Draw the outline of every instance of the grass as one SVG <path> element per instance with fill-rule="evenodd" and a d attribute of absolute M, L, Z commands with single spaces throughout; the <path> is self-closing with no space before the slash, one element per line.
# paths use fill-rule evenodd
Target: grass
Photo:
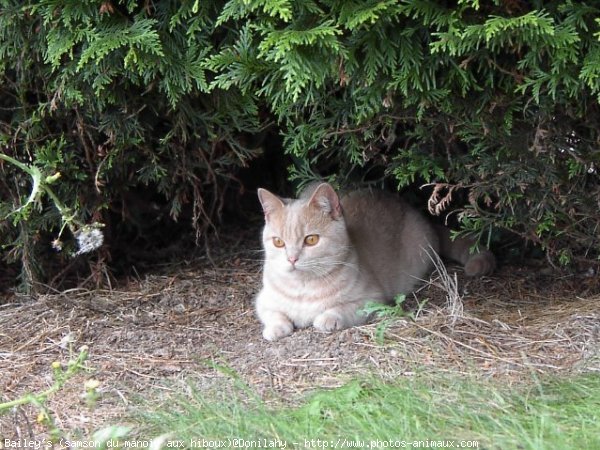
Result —
<path fill-rule="evenodd" d="M 600 377 L 592 374 L 563 379 L 532 380 L 532 384 L 515 389 L 495 382 L 448 375 L 436 375 L 424 373 L 389 384 L 377 379 L 354 381 L 341 388 L 313 394 L 299 406 L 268 406 L 247 390 L 234 399 L 226 395 L 208 398 L 197 391 L 170 402 L 168 408 L 141 416 L 144 433 L 159 434 L 168 433 L 170 437 L 181 440 L 186 447 L 230 446 L 248 447 L 253 443 L 263 448 L 270 445 L 287 443 L 287 448 L 348 448 L 352 446 L 363 448 L 414 448 L 420 443 L 420 447 L 432 447 L 434 442 L 451 440 L 458 449 L 463 444 L 471 448 L 500 449 L 583 449 L 600 448 Z"/>

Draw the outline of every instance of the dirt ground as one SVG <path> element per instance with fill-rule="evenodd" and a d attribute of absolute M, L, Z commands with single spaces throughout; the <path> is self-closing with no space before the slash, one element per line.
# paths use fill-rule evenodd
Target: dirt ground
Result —
<path fill-rule="evenodd" d="M 419 370 L 467 372 L 513 384 L 531 378 L 531 373 L 600 371 L 600 283 L 596 274 L 557 275 L 542 265 L 503 266 L 492 276 L 476 280 L 465 280 L 456 266 L 449 269 L 451 280 L 457 272 L 459 298 L 448 299 L 447 285 L 437 272 L 406 304 L 417 316 L 386 322 L 384 341 L 380 340 L 383 321 L 327 335 L 308 328 L 272 344 L 263 340 L 253 309 L 253 298 L 260 286 L 261 255 L 256 230 L 249 230 L 234 239 L 223 239 L 220 247 L 213 250 L 212 261 L 204 257 L 161 268 L 107 291 L 75 289 L 34 299 L 13 295 L 0 298 L 0 403 L 15 399 L 29 392 L 40 392 L 52 385 L 52 363 L 59 360 L 64 366 L 83 344 L 89 347 L 88 370 L 78 374 L 46 403 L 58 427 L 70 433 L 88 433 L 107 424 L 125 424 L 132 408 L 141 397 L 158 406 L 176 391 L 185 394 L 191 385 L 209 392 L 227 385 L 228 375 L 216 366 L 226 367 L 238 374 L 244 382 L 269 401 L 276 399 L 293 402 L 317 387 L 329 388 L 341 385 L 352 377 L 375 373 L 387 379 L 412 376 Z M 37 439 L 45 437 L 45 427 L 35 422 L 39 409 L 18 406 L 0 417 L 0 439 Z M 95 408 L 89 410 L 83 398 L 85 380 L 98 379 L 100 396 Z"/>

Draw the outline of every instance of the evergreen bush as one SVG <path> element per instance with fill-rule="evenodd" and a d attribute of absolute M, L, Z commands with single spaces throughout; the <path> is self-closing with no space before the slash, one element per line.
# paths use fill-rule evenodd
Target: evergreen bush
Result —
<path fill-rule="evenodd" d="M 456 196 L 467 200 L 458 211 L 463 230 L 487 238 L 491 229 L 507 229 L 543 247 L 552 261 L 566 264 L 577 259 L 589 261 L 598 257 L 600 229 L 599 137 L 600 53 L 600 2 L 498 0 L 482 2 L 476 0 L 440 1 L 259 1 L 231 0 L 223 9 L 217 23 L 229 25 L 239 35 L 231 42 L 222 42 L 207 64 L 216 74 L 209 86 L 227 90 L 233 86 L 261 98 L 275 114 L 284 136 L 286 150 L 298 158 L 291 175 L 303 180 L 315 171 L 343 179 L 346 175 L 379 167 L 387 179 L 395 179 L 399 189 L 413 183 L 431 183 L 430 211 L 440 214 Z"/>
<path fill-rule="evenodd" d="M 177 219 L 183 214 L 190 217 L 199 237 L 217 222 L 227 187 L 237 185 L 236 172 L 260 152 L 247 146 L 247 136 L 259 132 L 257 106 L 253 99 L 233 90 L 211 93 L 206 78 L 206 61 L 214 44 L 215 22 L 221 7 L 218 2 L 53 0 L 41 1 L 3 0 L 0 12 L 0 151 L 41 171 L 40 179 L 53 175 L 60 178 L 52 186 L 56 195 L 69 210 L 66 216 L 43 191 L 21 209 L 32 190 L 28 173 L 8 163 L 2 164 L 0 217 L 9 219 L 2 224 L 1 238 L 7 261 L 21 261 L 26 286 L 37 280 L 50 282 L 70 260 L 60 255 L 76 253 L 74 236 L 82 224 L 103 224 L 107 244 L 98 255 L 89 253 L 97 276 L 105 262 L 124 245 L 129 246 L 118 256 L 122 258 L 135 246 L 149 245 L 148 240 L 176 238 L 164 222 Z M 50 241 L 60 248 L 65 240 L 62 254 L 50 251 Z"/>
<path fill-rule="evenodd" d="M 118 249 L 118 235 L 124 224 L 144 235 L 160 214 L 173 220 L 187 213 L 200 236 L 217 221 L 228 187 L 237 184 L 237 172 L 260 154 L 249 139 L 275 122 L 287 153 L 295 158 L 290 174 L 301 182 L 318 173 L 344 185 L 353 174 L 375 173 L 402 188 L 411 184 L 431 184 L 429 209 L 440 214 L 458 196 L 467 199 L 458 211 L 463 230 L 485 238 L 492 229 L 507 229 L 543 246 L 552 260 L 563 263 L 598 258 L 600 219 L 599 149 L 600 2 L 495 0 L 417 1 L 380 0 L 351 1 L 235 0 L 226 1 L 122 0 L 2 0 L 0 12 L 0 152 L 36 170 L 68 211 L 57 209 L 48 191 L 34 189 L 31 174 L 5 161 L 0 165 L 0 237 L 6 260 L 22 262 L 26 281 L 43 278 L 38 263 L 46 253 L 54 268 L 66 265 L 57 253 L 48 253 L 51 241 L 64 240 L 67 255 L 72 238 L 84 224 L 104 224 L 106 247 L 90 261 L 105 260 Z M 377 181 L 373 174 L 362 181 Z"/>

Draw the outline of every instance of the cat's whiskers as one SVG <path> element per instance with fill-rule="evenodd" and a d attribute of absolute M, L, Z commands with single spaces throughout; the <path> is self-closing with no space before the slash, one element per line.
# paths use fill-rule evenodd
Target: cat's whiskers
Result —
<path fill-rule="evenodd" d="M 347 267 L 357 272 L 359 271 L 358 264 L 335 257 L 339 255 L 334 255 L 302 262 L 298 267 L 311 273 L 320 278 L 326 278 L 326 276 L 332 276 L 333 272 L 340 267 Z"/>

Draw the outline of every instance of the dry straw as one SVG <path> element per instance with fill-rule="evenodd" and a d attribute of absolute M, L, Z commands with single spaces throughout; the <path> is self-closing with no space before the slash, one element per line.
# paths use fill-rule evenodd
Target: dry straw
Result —
<path fill-rule="evenodd" d="M 506 267 L 491 277 L 467 281 L 457 269 L 447 268 L 434 258 L 437 269 L 429 282 L 415 294 L 421 305 L 429 299 L 415 320 L 400 318 L 388 327 L 383 346 L 375 341 L 376 323 L 327 335 L 308 328 L 273 344 L 263 340 L 253 309 L 253 298 L 260 285 L 260 262 L 256 260 L 256 249 L 238 241 L 218 249 L 213 256 L 215 267 L 206 260 L 121 284 L 121 290 L 104 291 L 70 290 L 33 299 L 17 296 L 4 297 L 0 306 L 0 401 L 47 389 L 52 362 L 68 359 L 70 348 L 88 344 L 90 373 L 82 372 L 48 403 L 59 427 L 88 430 L 120 420 L 139 395 L 159 403 L 171 391 L 189 389 L 189 384 L 210 393 L 225 388 L 228 375 L 216 367 L 226 367 L 267 398 L 275 392 L 293 402 L 313 388 L 339 386 L 351 378 L 375 372 L 386 378 L 409 376 L 417 370 L 468 372 L 516 383 L 531 379 L 531 372 L 542 373 L 582 371 L 600 371 L 599 284 L 595 278 L 567 277 L 544 277 L 534 268 Z M 15 430 L 17 424 L 23 438 L 40 432 L 31 410 L 24 408 L 0 417 L 0 430 Z M 88 379 L 99 380 L 99 399 L 92 411 L 81 400 Z"/>

